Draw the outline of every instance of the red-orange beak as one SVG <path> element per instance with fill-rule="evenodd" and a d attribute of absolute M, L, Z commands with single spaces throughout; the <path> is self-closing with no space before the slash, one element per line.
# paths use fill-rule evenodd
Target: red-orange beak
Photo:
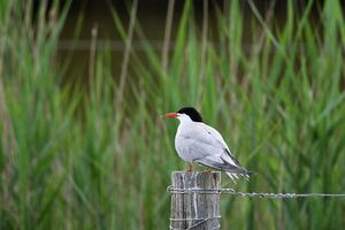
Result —
<path fill-rule="evenodd" d="M 166 118 L 177 118 L 177 113 L 167 113 L 163 116 Z"/>

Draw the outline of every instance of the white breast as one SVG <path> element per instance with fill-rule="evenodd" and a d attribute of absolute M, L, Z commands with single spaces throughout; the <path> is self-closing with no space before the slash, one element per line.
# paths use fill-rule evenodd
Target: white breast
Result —
<path fill-rule="evenodd" d="M 193 147 L 193 139 L 190 132 L 189 131 L 189 126 L 185 124 L 180 124 L 177 130 L 175 138 L 175 147 L 178 154 L 180 158 L 181 158 L 185 161 L 190 162 L 194 161 L 196 158 L 195 153 L 191 147 L 192 145 Z"/>

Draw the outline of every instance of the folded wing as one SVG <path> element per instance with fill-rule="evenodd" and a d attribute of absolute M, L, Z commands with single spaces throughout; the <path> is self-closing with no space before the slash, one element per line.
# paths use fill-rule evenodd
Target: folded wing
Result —
<path fill-rule="evenodd" d="M 193 138 L 188 139 L 189 152 L 193 155 L 194 161 L 212 168 L 221 169 L 227 172 L 230 177 L 238 177 L 235 175 L 248 175 L 247 170 L 241 167 L 241 166 L 237 159 L 232 155 L 229 148 L 225 142 L 223 138 L 219 132 L 213 128 L 203 123 L 198 123 L 194 130 L 190 130 L 189 136 Z"/>

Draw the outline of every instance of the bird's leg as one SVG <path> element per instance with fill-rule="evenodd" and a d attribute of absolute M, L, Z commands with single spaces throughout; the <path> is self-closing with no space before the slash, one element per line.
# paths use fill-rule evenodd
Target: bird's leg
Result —
<path fill-rule="evenodd" d="M 188 163 L 188 167 L 187 172 L 192 172 L 193 171 L 193 167 L 192 163 Z"/>
<path fill-rule="evenodd" d="M 208 174 L 212 172 L 212 169 L 210 168 L 208 168 L 203 171 L 204 172 Z"/>

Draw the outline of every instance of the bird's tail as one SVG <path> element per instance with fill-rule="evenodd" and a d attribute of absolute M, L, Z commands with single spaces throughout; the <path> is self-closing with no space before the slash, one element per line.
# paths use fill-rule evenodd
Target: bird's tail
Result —
<path fill-rule="evenodd" d="M 249 179 L 251 175 L 253 173 L 243 168 L 237 168 L 239 169 L 229 171 L 225 171 L 225 173 L 229 176 L 232 181 L 236 183 L 236 180 L 240 178 L 238 177 L 243 177 L 247 180 L 249 180 Z"/>

